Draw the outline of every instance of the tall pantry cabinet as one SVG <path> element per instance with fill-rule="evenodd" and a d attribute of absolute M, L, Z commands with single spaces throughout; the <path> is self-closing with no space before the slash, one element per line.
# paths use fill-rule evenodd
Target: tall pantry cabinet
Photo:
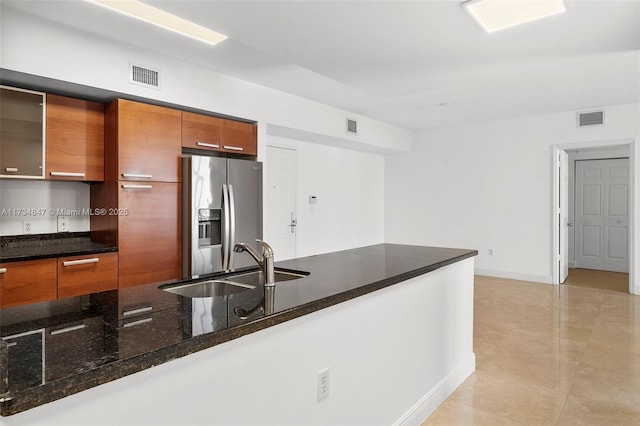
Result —
<path fill-rule="evenodd" d="M 105 112 L 105 182 L 91 185 L 91 234 L 95 241 L 117 245 L 119 250 L 119 287 L 124 288 L 143 284 L 179 279 L 181 274 L 180 223 L 180 203 L 181 111 L 120 99 L 116 99 L 107 105 Z"/>

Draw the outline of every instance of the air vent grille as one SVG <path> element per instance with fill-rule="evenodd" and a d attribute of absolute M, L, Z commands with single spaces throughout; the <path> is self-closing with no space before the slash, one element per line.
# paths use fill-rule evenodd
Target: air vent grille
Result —
<path fill-rule="evenodd" d="M 578 113 L 578 127 L 597 125 L 604 125 L 604 111 L 594 111 L 592 112 Z"/>
<path fill-rule="evenodd" d="M 131 64 L 130 67 L 130 82 L 141 85 L 158 89 L 160 86 L 159 76 L 160 77 L 159 71 Z"/>
<path fill-rule="evenodd" d="M 357 120 L 347 119 L 347 125 L 346 130 L 347 128 L 347 133 L 356 134 L 357 134 Z"/>

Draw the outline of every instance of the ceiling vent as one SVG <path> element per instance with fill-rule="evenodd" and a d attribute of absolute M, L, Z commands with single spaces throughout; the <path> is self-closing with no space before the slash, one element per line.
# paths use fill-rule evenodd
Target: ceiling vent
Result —
<path fill-rule="evenodd" d="M 158 89 L 160 88 L 160 82 L 159 78 L 160 74 L 158 70 L 150 69 L 152 68 L 137 66 L 139 65 L 130 64 L 129 71 L 129 78 L 131 83 L 151 88 Z"/>
<path fill-rule="evenodd" d="M 604 111 L 593 111 L 591 112 L 585 112 L 577 114 L 577 123 L 578 127 L 590 126 L 597 125 L 604 125 Z"/>
<path fill-rule="evenodd" d="M 347 133 L 353 134 L 357 134 L 357 122 L 356 120 L 348 119 L 346 121 L 346 129 Z"/>

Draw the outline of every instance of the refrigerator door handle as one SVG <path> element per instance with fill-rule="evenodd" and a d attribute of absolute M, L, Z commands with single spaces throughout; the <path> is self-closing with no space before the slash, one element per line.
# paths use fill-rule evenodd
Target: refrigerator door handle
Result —
<path fill-rule="evenodd" d="M 228 265 L 230 269 L 233 269 L 234 263 L 234 259 L 235 233 L 236 229 L 235 216 L 235 200 L 234 196 L 233 185 L 228 184 L 229 201 L 230 211 L 229 217 L 230 221 L 230 226 L 229 249 L 229 263 Z"/>
<path fill-rule="evenodd" d="M 222 243 L 222 252 L 223 256 L 222 265 L 222 270 L 226 272 L 229 268 L 230 254 L 232 252 L 232 248 L 230 246 L 230 205 L 229 194 L 227 184 L 223 184 L 222 188 L 223 190 L 223 203 L 224 221 L 224 225 Z"/>

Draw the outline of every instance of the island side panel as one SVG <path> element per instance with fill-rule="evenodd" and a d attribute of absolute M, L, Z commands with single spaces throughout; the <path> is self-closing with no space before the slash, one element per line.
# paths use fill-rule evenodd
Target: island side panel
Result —
<path fill-rule="evenodd" d="M 207 424 L 259 424 L 267 422 L 281 424 L 416 424 L 427 418 L 475 368 L 473 349 L 473 257 L 395 285 L 202 351 L 3 419 L 6 424 L 49 424 L 84 425 L 88 419 L 99 420 L 98 424 L 196 424 L 206 419 Z M 328 367 L 330 371 L 330 389 L 328 399 L 317 402 L 317 372 Z"/>

